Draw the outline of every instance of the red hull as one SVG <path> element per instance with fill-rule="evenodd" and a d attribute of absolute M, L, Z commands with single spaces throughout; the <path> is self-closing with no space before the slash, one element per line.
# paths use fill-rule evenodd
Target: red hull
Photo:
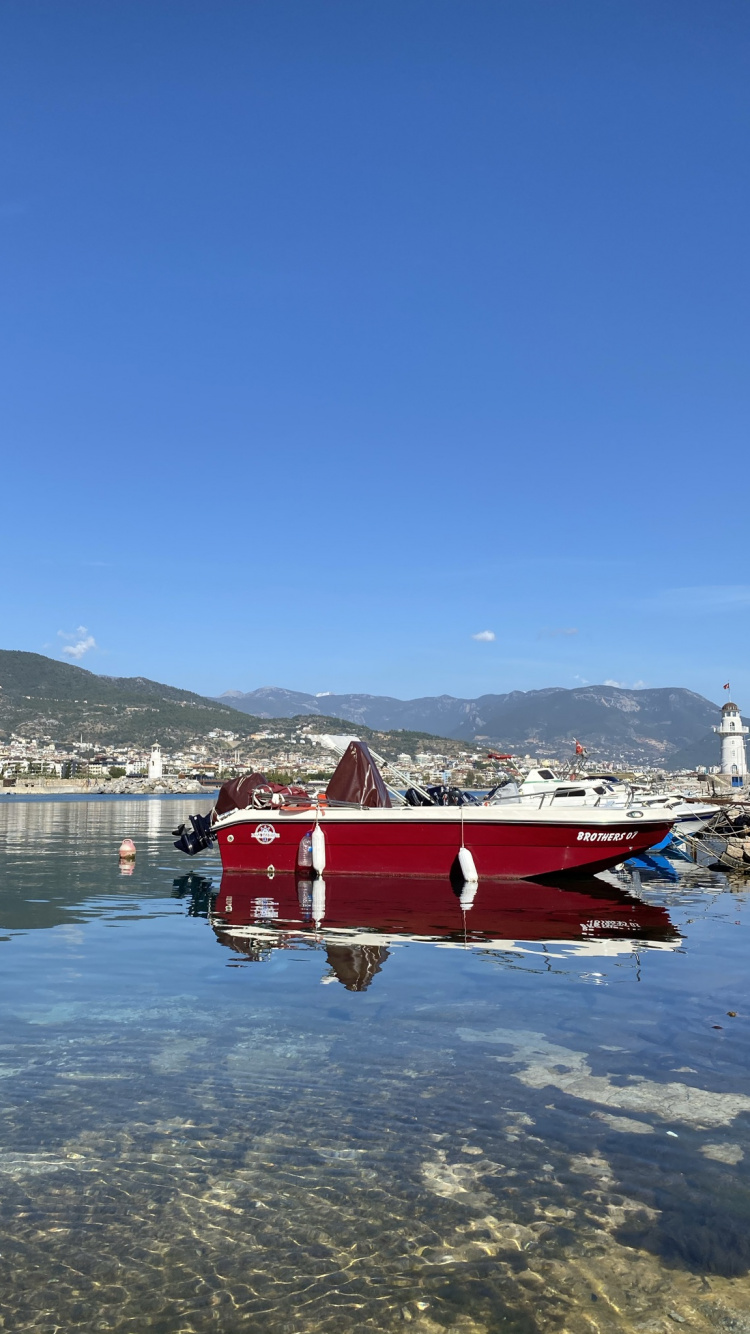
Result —
<path fill-rule="evenodd" d="M 636 822 L 583 809 L 566 819 L 551 821 L 485 815 L 475 809 L 463 824 L 463 844 L 473 855 L 480 879 L 525 879 L 571 872 L 593 872 L 610 867 L 662 840 L 671 829 L 671 821 Z M 363 812 L 347 819 L 327 810 L 321 821 L 326 847 L 325 876 L 369 874 L 404 876 L 449 876 L 462 842 L 462 823 L 457 811 L 448 818 L 426 818 L 415 812 L 401 818 L 383 818 L 385 812 Z M 314 824 L 315 811 L 294 813 L 245 811 L 216 831 L 225 871 L 292 872 L 297 867 L 300 839 Z"/>

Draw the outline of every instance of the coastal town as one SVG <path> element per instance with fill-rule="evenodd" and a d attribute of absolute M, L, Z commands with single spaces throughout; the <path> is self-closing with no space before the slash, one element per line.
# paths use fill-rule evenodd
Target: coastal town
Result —
<path fill-rule="evenodd" d="M 261 771 L 277 782 L 326 783 L 337 765 L 337 753 L 326 743 L 330 734 L 305 720 L 282 720 L 286 729 L 277 731 L 273 725 L 246 738 L 229 729 L 214 729 L 190 748 L 168 751 L 156 741 L 148 748 L 129 745 L 97 746 L 87 742 L 83 734 L 77 747 L 54 742 L 51 738 L 14 735 L 0 744 L 0 768 L 3 794 L 59 791 L 144 792 L 196 791 L 215 788 L 223 781 L 251 771 Z M 561 757 L 554 753 L 497 754 L 480 745 L 466 747 L 445 739 L 445 749 L 437 749 L 438 737 L 410 750 L 400 749 L 398 732 L 375 734 L 374 746 L 382 748 L 406 779 L 417 784 L 445 783 L 479 789 L 491 787 L 506 770 L 559 766 Z M 671 774 L 657 766 L 636 766 L 592 756 L 587 767 L 609 770 L 621 777 L 652 783 L 688 779 L 720 782 L 720 764 Z M 584 766 L 585 750 L 570 757 L 570 764 Z"/>
<path fill-rule="evenodd" d="M 0 746 L 0 767 L 5 791 L 108 788 L 122 785 L 123 780 L 135 790 L 151 787 L 170 792 L 176 783 L 192 782 L 207 787 L 243 772 L 260 771 L 280 780 L 326 782 L 336 767 L 337 755 L 319 738 L 329 735 L 304 724 L 292 731 L 277 731 L 272 727 L 243 738 L 230 729 L 213 731 L 191 749 L 166 751 L 156 742 L 149 748 L 114 746 L 104 749 L 86 744 L 85 738 L 75 747 L 57 745 L 52 739 L 14 736 Z M 383 734 L 381 741 L 405 776 L 415 782 L 445 782 L 484 785 L 494 777 L 498 762 L 489 758 L 486 749 L 460 747 L 446 741 L 446 750 L 399 751 L 393 743 L 398 734 Z"/>

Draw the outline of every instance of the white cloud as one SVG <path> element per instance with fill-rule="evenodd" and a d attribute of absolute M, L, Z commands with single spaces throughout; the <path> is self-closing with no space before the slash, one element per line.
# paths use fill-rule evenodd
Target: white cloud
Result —
<path fill-rule="evenodd" d="M 58 636 L 63 639 L 71 641 L 62 648 L 62 653 L 78 662 L 87 652 L 97 647 L 95 639 L 88 631 L 85 626 L 79 626 L 75 632 L 71 633 L 58 630 Z"/>
<path fill-rule="evenodd" d="M 603 684 L 610 687 L 621 688 L 627 688 L 626 683 L 612 679 L 605 679 Z"/>
<path fill-rule="evenodd" d="M 602 683 L 607 686 L 624 689 L 639 689 L 646 688 L 647 683 L 643 680 L 637 680 L 629 684 L 625 682 L 619 681 L 612 679 L 607 679 Z"/>
<path fill-rule="evenodd" d="M 490 630 L 484 630 L 472 635 L 472 637 L 475 641 L 482 642 L 492 642 L 497 638 L 494 632 Z"/>

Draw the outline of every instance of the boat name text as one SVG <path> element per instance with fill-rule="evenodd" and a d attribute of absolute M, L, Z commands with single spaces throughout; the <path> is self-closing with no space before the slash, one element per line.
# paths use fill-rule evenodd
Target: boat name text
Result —
<path fill-rule="evenodd" d="M 578 841 L 586 841 L 599 843 L 620 842 L 635 839 L 637 831 L 621 832 L 623 831 L 580 831 L 577 837 Z"/>

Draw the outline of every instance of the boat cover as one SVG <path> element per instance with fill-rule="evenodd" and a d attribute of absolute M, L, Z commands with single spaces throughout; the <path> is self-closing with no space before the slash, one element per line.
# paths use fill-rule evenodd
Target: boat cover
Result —
<path fill-rule="evenodd" d="M 216 801 L 215 810 L 217 815 L 222 815 L 234 809 L 244 809 L 251 804 L 254 790 L 267 784 L 266 776 L 257 772 L 226 781 L 221 787 Z"/>
<path fill-rule="evenodd" d="M 215 807 L 215 815 L 220 816 L 236 809 L 245 809 L 253 805 L 254 795 L 258 792 L 258 800 L 255 804 L 260 806 L 283 805 L 300 798 L 309 799 L 305 789 L 296 785 L 288 786 L 269 782 L 264 774 L 255 773 L 226 781 L 220 789 Z M 271 802 L 274 795 L 282 799 L 277 802 Z M 261 795 L 265 798 L 262 802 Z"/>
<path fill-rule="evenodd" d="M 353 803 L 368 807 L 391 807 L 391 801 L 383 779 L 366 744 L 360 741 L 352 741 L 347 748 L 328 784 L 326 794 L 329 800 Z"/>

